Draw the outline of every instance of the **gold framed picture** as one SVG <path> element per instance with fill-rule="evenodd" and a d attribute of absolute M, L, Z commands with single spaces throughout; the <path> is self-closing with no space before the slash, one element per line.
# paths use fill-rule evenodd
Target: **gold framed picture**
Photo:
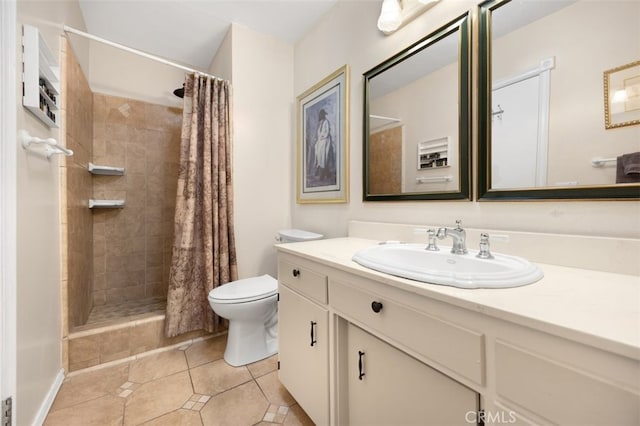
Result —
<path fill-rule="evenodd" d="M 349 145 L 348 140 L 349 118 L 349 68 L 345 65 L 297 97 L 297 203 L 348 203 L 349 167 L 348 157 Z"/>
<path fill-rule="evenodd" d="M 640 124 L 640 61 L 636 61 L 625 65 L 608 70 L 604 72 L 605 128 L 608 129 Z"/>

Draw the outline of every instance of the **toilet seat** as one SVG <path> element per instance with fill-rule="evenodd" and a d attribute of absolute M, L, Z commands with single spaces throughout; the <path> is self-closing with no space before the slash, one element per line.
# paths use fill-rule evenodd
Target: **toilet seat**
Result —
<path fill-rule="evenodd" d="M 238 280 L 220 286 L 215 288 L 209 292 L 208 299 L 213 302 L 223 304 L 228 304 L 248 302 L 263 299 L 277 294 L 278 290 L 278 284 L 277 280 L 266 274 L 262 276 Z"/>

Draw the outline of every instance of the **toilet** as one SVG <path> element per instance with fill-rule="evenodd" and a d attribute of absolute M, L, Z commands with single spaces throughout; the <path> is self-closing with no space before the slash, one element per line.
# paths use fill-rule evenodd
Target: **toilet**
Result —
<path fill-rule="evenodd" d="M 278 281 L 269 275 L 264 275 L 234 281 L 215 288 L 208 295 L 209 304 L 215 313 L 229 321 L 229 326 L 224 358 L 227 363 L 233 366 L 240 366 L 248 364 L 270 357 L 278 352 L 277 309 Z M 284 243 L 317 240 L 323 238 L 321 234 L 296 229 L 280 230 L 276 239 L 280 243 Z"/>

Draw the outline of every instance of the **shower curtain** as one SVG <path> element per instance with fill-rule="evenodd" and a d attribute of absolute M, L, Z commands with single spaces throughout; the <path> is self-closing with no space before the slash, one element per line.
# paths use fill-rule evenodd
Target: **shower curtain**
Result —
<path fill-rule="evenodd" d="M 187 73 L 185 80 L 185 88 L 180 160 L 174 229 L 174 239 L 166 310 L 165 335 L 169 337 L 196 330 L 217 331 L 223 326 L 225 320 L 215 315 L 209 304 L 207 296 L 212 289 L 237 278 L 237 267 L 233 221 L 232 169 L 231 143 L 232 139 L 231 106 L 231 84 L 227 81 Z"/>

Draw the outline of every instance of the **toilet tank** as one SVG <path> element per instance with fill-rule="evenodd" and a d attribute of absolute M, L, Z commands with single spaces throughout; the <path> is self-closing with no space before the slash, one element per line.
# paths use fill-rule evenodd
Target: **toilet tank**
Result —
<path fill-rule="evenodd" d="M 281 243 L 285 243 L 307 241 L 322 239 L 324 235 L 297 229 L 278 230 L 278 235 L 276 236 L 276 240 Z"/>

